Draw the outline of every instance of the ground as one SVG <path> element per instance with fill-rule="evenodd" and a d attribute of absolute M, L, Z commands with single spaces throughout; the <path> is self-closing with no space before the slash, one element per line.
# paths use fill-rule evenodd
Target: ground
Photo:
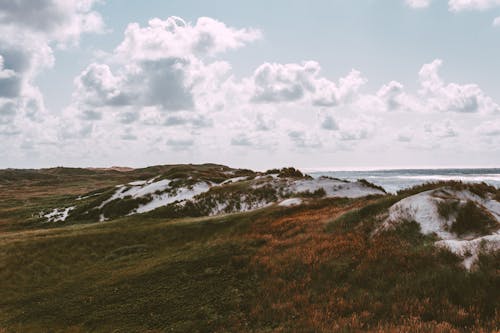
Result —
<path fill-rule="evenodd" d="M 172 219 L 145 215 L 135 215 L 101 223 L 57 225 L 24 223 L 21 218 L 37 208 L 67 197 L 73 197 L 101 187 L 131 181 L 130 176 L 118 174 L 115 179 L 81 181 L 81 186 L 47 187 L 41 185 L 31 194 L 26 194 L 28 187 L 8 187 L 11 199 L 1 198 L 4 230 L 0 235 L 0 332 L 246 332 L 317 332 L 350 331 L 439 332 L 494 331 L 500 329 L 500 256 L 496 253 L 479 256 L 477 268 L 471 271 L 464 270 L 460 258 L 445 249 L 434 246 L 435 236 L 422 234 L 417 223 L 409 221 L 383 232 L 376 232 L 383 222 L 380 218 L 399 200 L 425 188 L 394 195 L 357 198 L 321 198 L 296 206 L 271 206 L 254 211 L 210 217 Z M 9 208 L 18 213 L 10 218 Z"/>

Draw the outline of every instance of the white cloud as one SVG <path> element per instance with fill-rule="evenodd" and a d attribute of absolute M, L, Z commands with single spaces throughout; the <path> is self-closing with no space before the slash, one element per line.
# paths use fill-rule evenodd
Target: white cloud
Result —
<path fill-rule="evenodd" d="M 77 42 L 82 33 L 93 32 L 102 32 L 104 29 L 104 25 L 101 15 L 92 9 L 99 0 L 42 0 L 38 1 L 24 0 L 18 0 L 14 1 L 3 1 L 0 5 L 0 31 L 13 31 L 40 36 L 46 40 L 62 42 Z"/>
<path fill-rule="evenodd" d="M 384 85 L 377 91 L 376 96 L 382 104 L 384 110 L 390 111 L 403 110 L 409 110 L 418 111 L 420 106 L 415 98 L 409 94 L 405 92 L 404 87 L 402 84 L 396 81 L 392 81 Z"/>
<path fill-rule="evenodd" d="M 49 0 L 37 1 L 19 0 L 17 1 L 4 1 L 0 3 L 0 99 L 5 99 L 0 104 L 2 109 L 7 108 L 9 112 L 2 110 L 1 114 L 9 113 L 9 125 L 0 129 L 0 134 L 14 135 L 24 133 L 31 128 L 30 121 L 38 124 L 49 117 L 46 113 L 43 97 L 34 80 L 43 70 L 52 66 L 54 62 L 53 45 L 65 46 L 77 44 L 81 33 L 102 31 L 104 25 L 100 15 L 92 9 L 96 1 L 92 0 L 77 1 L 73 0 Z M 1 116 L 3 124 L 7 122 L 6 117 Z"/>
<path fill-rule="evenodd" d="M 467 10 L 484 10 L 500 6 L 500 0 L 448 0 L 448 7 L 450 11 L 455 12 L 459 12 Z M 412 8 L 417 9 L 428 8 L 432 0 L 405 0 L 407 5 Z"/>
<path fill-rule="evenodd" d="M 170 17 L 165 20 L 151 19 L 146 27 L 141 27 L 136 23 L 129 24 L 125 32 L 124 39 L 109 58 L 108 63 L 94 63 L 87 67 L 75 80 L 76 89 L 74 97 L 77 108 L 84 109 L 88 107 L 115 107 L 134 106 L 138 108 L 153 107 L 166 111 L 197 110 L 197 101 L 205 107 L 215 107 L 217 93 L 230 68 L 228 63 L 220 61 L 207 62 L 206 57 L 212 57 L 218 53 L 237 48 L 260 37 L 260 31 L 252 29 L 234 29 L 218 21 L 208 18 L 199 18 L 195 24 L 188 23 L 177 17 Z"/>
<path fill-rule="evenodd" d="M 308 61 L 300 64 L 293 64 L 265 63 L 257 68 L 254 73 L 252 80 L 252 101 L 256 103 L 274 103 L 304 101 L 313 105 L 329 107 L 338 105 L 349 102 L 356 97 L 359 88 L 368 81 L 361 76 L 360 72 L 353 70 L 345 77 L 340 79 L 338 84 L 320 76 L 320 67 L 318 63 L 313 61 Z"/>
<path fill-rule="evenodd" d="M 407 5 L 413 8 L 425 8 L 429 6 L 431 2 L 431 0 L 406 0 Z"/>
<path fill-rule="evenodd" d="M 451 11 L 457 11 L 455 12 L 466 10 L 483 10 L 491 8 L 496 6 L 500 6 L 500 0 L 449 0 L 448 4 Z"/>
<path fill-rule="evenodd" d="M 500 107 L 475 84 L 466 84 L 462 85 L 455 83 L 451 83 L 445 84 L 439 75 L 438 71 L 442 64 L 441 59 L 437 59 L 430 63 L 423 65 L 419 73 L 419 77 L 421 85 L 420 93 L 426 103 L 428 108 L 432 110 L 445 111 L 451 111 L 468 113 L 483 112 L 495 112 L 500 111 Z"/>
<path fill-rule="evenodd" d="M 500 16 L 498 17 L 496 17 L 493 21 L 493 23 L 492 23 L 494 27 L 500 27 Z"/>
<path fill-rule="evenodd" d="M 229 27 L 219 21 L 206 17 L 199 18 L 195 24 L 189 23 L 178 17 L 170 17 L 165 20 L 155 18 L 149 21 L 147 27 L 142 27 L 137 23 L 130 23 L 125 31 L 125 37 L 123 41 L 116 49 L 116 54 L 126 59 L 141 60 L 154 60 L 168 58 L 184 58 L 188 55 L 203 56 L 214 56 L 232 49 L 237 49 L 261 37 L 260 31 L 253 29 L 237 29 Z"/>
<path fill-rule="evenodd" d="M 483 123 L 476 127 L 476 131 L 479 135 L 484 136 L 500 136 L 500 122 L 499 120 L 496 120 L 492 121 L 488 121 Z"/>

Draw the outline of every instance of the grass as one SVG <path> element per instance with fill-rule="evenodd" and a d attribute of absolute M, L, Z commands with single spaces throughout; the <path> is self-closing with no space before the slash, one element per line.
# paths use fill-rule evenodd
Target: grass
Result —
<path fill-rule="evenodd" d="M 42 235 L 36 235 L 19 233 L 11 240 L 2 244 L 2 267 L 0 274 L 2 283 L 0 306 L 0 327 L 7 327 L 9 331 L 45 331 L 75 327 L 82 331 L 96 330 L 102 332 L 118 329 L 123 332 L 154 330 L 181 332 L 212 331 L 232 320 L 237 320 L 244 305 L 245 294 L 255 289 L 252 285 L 252 277 L 239 272 L 252 253 L 254 245 L 236 240 L 232 238 L 243 230 L 248 220 L 244 218 L 229 217 L 223 219 L 181 220 L 173 222 L 145 221 L 127 219 L 102 225 L 81 226 L 51 230 Z"/>
<path fill-rule="evenodd" d="M 46 229 L 33 228 L 0 233 L 0 332 L 279 332 L 390 331 L 441 332 L 496 331 L 500 322 L 499 253 L 481 254 L 477 270 L 468 273 L 460 266 L 461 258 L 433 246 L 435 239 L 421 234 L 417 223 L 408 221 L 384 232 L 374 233 L 389 206 L 416 190 L 409 190 L 399 194 L 353 199 L 333 199 L 317 198 L 309 204 L 292 207 L 270 207 L 251 212 L 211 217 L 170 218 L 148 214 L 120 218 L 106 223 L 82 224 Z M 21 219 L 31 209 L 36 210 L 96 189 L 99 181 L 95 180 L 65 187 L 69 192 L 50 193 L 53 185 L 40 186 L 37 191 L 45 194 L 33 199 L 27 211 L 19 207 L 28 195 L 9 188 L 14 197 L 0 201 L 0 215 L 15 210 Z M 231 192 L 246 191 L 245 182 L 232 184 Z M 144 174 L 167 170 L 159 166 L 139 171 Z M 273 194 L 264 188 L 256 197 Z M 221 199 L 228 194 L 219 189 Z M 211 164 L 202 168 L 220 168 Z M 86 199 L 89 204 L 98 196 Z"/>
<path fill-rule="evenodd" d="M 304 331 L 327 332 L 339 330 L 400 330 L 405 327 L 422 327 L 431 331 L 440 328 L 466 330 L 498 328 L 498 256 L 483 256 L 477 272 L 469 273 L 460 268 L 458 257 L 432 247 L 433 239 L 421 235 L 416 224 L 409 222 L 375 237 L 370 236 L 374 227 L 373 216 L 383 211 L 393 199 L 383 198 L 362 199 L 321 199 L 308 205 L 289 208 L 275 207 L 213 218 L 191 218 L 168 220 L 143 217 L 129 217 L 102 224 L 78 225 L 46 230 L 4 233 L 0 238 L 0 326 L 9 332 L 69 331 L 164 332 Z M 327 224 L 330 232 L 324 232 Z"/>
<path fill-rule="evenodd" d="M 114 170 L 98 169 L 70 168 L 30 169 L 26 170 L 12 169 L 0 170 L 0 230 L 11 230 L 43 227 L 40 224 L 39 213 L 51 211 L 62 206 L 71 206 L 75 204 L 74 199 L 80 196 L 96 195 L 78 202 L 77 208 L 72 212 L 68 222 L 85 223 L 99 221 L 100 209 L 92 209 L 99 206 L 101 202 L 112 195 L 115 186 L 137 180 L 146 180 L 158 176 L 171 179 L 178 177 L 174 185 L 179 186 L 188 186 L 200 181 L 209 181 L 217 183 L 235 176 L 247 176 L 251 177 L 256 174 L 250 170 L 230 168 L 226 166 L 214 164 L 203 164 L 199 165 L 186 164 L 182 165 L 168 165 L 154 166 L 123 172 Z M 127 207 L 135 207 L 141 202 L 129 202 L 121 208 L 119 203 L 106 208 L 111 211 L 113 217 L 117 217 L 119 212 L 125 212 Z M 43 228 L 58 224 L 44 224 Z"/>

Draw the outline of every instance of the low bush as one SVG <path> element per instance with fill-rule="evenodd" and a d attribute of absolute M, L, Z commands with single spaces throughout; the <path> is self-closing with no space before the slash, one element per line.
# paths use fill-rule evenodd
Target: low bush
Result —
<path fill-rule="evenodd" d="M 437 206 L 438 214 L 445 219 L 449 220 L 449 218 L 457 213 L 459 208 L 459 201 L 451 200 L 445 200 L 437 202 Z"/>
<path fill-rule="evenodd" d="M 450 230 L 460 236 L 463 235 L 472 233 L 473 234 L 484 235 L 488 234 L 496 227 L 498 227 L 498 223 L 495 218 L 485 211 L 479 207 L 472 201 L 467 201 L 467 203 L 461 207 L 458 211 L 457 217 L 455 222 L 451 226 Z"/>
<path fill-rule="evenodd" d="M 290 195 L 296 197 L 315 198 L 321 198 L 325 197 L 327 193 L 326 192 L 323 187 L 318 189 L 312 192 L 308 190 L 306 191 L 294 193 L 293 193 Z"/>
<path fill-rule="evenodd" d="M 138 198 L 134 198 L 130 196 L 126 196 L 126 197 L 113 200 L 108 203 L 101 209 L 101 213 L 107 218 L 114 218 L 127 215 L 129 213 L 138 208 L 143 204 L 147 203 L 152 199 L 148 196 Z"/>
<path fill-rule="evenodd" d="M 301 171 L 292 167 L 285 167 L 287 168 L 282 168 L 279 173 L 278 177 L 283 178 L 304 178 L 305 176 Z"/>

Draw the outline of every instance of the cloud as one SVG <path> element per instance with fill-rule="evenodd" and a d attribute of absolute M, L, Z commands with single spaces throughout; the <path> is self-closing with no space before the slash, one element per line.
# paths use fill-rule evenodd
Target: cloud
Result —
<path fill-rule="evenodd" d="M 126 29 L 123 42 L 116 49 L 117 54 L 127 59 L 140 60 L 154 60 L 168 58 L 183 58 L 187 55 L 204 56 L 214 56 L 232 49 L 237 49 L 261 37 L 260 31 L 255 29 L 237 29 L 229 27 L 219 21 L 206 17 L 199 18 L 194 25 L 178 17 L 173 16 L 163 20 L 156 18 L 150 20 L 147 27 L 142 27 L 137 23 L 130 23 Z"/>
<path fill-rule="evenodd" d="M 366 83 L 366 79 L 362 77 L 360 72 L 353 70 L 345 77 L 340 79 L 338 84 L 320 76 L 320 67 L 318 63 L 313 61 L 308 61 L 300 64 L 290 63 L 292 64 L 266 63 L 260 66 L 256 69 L 252 78 L 253 90 L 251 100 L 255 103 L 284 103 L 289 102 L 304 101 L 315 106 L 321 106 L 330 107 L 349 102 L 356 94 L 360 87 Z"/>
<path fill-rule="evenodd" d="M 475 128 L 476 133 L 482 136 L 500 136 L 500 121 L 496 120 L 492 121 L 488 121 L 483 123 L 476 127 L 476 130 Z"/>
<path fill-rule="evenodd" d="M 239 134 L 232 138 L 231 141 L 231 145 L 236 146 L 252 146 L 253 144 L 251 140 L 247 135 L 243 133 L 239 133 Z"/>
<path fill-rule="evenodd" d="M 339 131 L 337 135 L 338 139 L 342 141 L 358 141 L 367 139 L 372 136 L 376 133 L 377 121 L 373 118 L 369 117 L 365 115 L 360 115 L 353 118 L 345 119 L 339 123 Z"/>
<path fill-rule="evenodd" d="M 450 111 L 467 113 L 484 112 L 498 112 L 500 108 L 492 99 L 483 92 L 477 84 L 468 84 L 462 85 L 455 83 L 445 84 L 439 75 L 439 69 L 443 63 L 439 58 L 430 63 L 423 65 L 419 73 L 419 78 L 421 86 L 420 94 L 426 102 L 428 108 L 432 110 L 443 111 Z"/>
<path fill-rule="evenodd" d="M 276 128 L 276 121 L 272 118 L 270 114 L 268 114 L 261 112 L 262 113 L 257 113 L 255 120 L 255 129 L 258 131 L 270 131 Z"/>
<path fill-rule="evenodd" d="M 288 132 L 288 136 L 294 144 L 296 148 L 305 149 L 317 149 L 322 147 L 322 143 L 320 138 L 312 133 L 306 130 L 299 130 L 295 129 Z"/>
<path fill-rule="evenodd" d="M 340 128 L 339 127 L 332 115 L 328 114 L 321 116 L 321 128 L 325 130 L 332 131 L 336 131 Z"/>
<path fill-rule="evenodd" d="M 430 5 L 431 1 L 432 0 L 406 0 L 406 4 L 412 8 L 426 8 Z"/>
<path fill-rule="evenodd" d="M 449 0 L 448 4 L 450 10 L 456 12 L 466 10 L 483 10 L 491 8 L 496 6 L 500 6 L 500 0 Z"/>
<path fill-rule="evenodd" d="M 17 0 L 15 1 L 4 1 L 0 3 L 0 30 L 7 31 L 17 31 L 22 30 L 24 33 L 36 35 L 47 40 L 62 42 L 77 42 L 82 33 L 95 32 L 102 32 L 104 29 L 104 23 L 100 14 L 92 9 L 98 0 L 41 0 L 37 1 L 25 0 Z"/>
<path fill-rule="evenodd" d="M 424 129 L 426 133 L 433 135 L 435 137 L 440 139 L 451 138 L 458 136 L 458 134 L 456 130 L 455 129 L 456 125 L 451 125 L 453 124 L 449 121 L 444 122 L 446 123 L 428 123 L 424 125 Z"/>
<path fill-rule="evenodd" d="M 45 108 L 43 96 L 35 82 L 36 78 L 44 69 L 49 68 L 54 64 L 53 48 L 55 45 L 63 47 L 77 44 L 81 34 L 88 32 L 101 32 L 104 26 L 101 16 L 92 9 L 96 1 L 90 0 L 42 0 L 38 1 L 19 0 L 15 1 L 4 1 L 0 3 L 0 98 L 5 100 L 0 106 L 0 114 L 9 113 L 9 117 L 2 116 L 4 125 L 0 130 L 3 134 L 16 135 L 24 133 L 29 130 L 34 133 L 32 126 L 44 126 L 43 122 L 50 117 Z M 36 139 L 29 142 L 37 142 Z"/>
<path fill-rule="evenodd" d="M 499 106 L 476 85 L 447 82 L 439 72 L 443 62 L 438 59 L 423 65 L 418 74 L 419 87 L 412 91 L 395 78 L 378 87 L 365 87 L 368 80 L 361 72 L 352 69 L 343 77 L 326 77 L 322 72 L 320 64 L 314 61 L 291 63 L 263 63 L 246 77 L 236 77 L 229 63 L 223 60 L 224 52 L 237 49 L 259 38 L 261 34 L 258 30 L 247 28 L 237 29 L 211 18 L 201 18 L 191 24 L 175 16 L 163 20 L 155 18 L 143 26 L 133 22 L 126 29 L 123 38 L 110 53 L 103 52 L 75 77 L 72 102 L 59 117 L 45 112 L 42 95 L 36 86 L 36 76 L 54 63 L 53 48 L 58 41 L 47 39 L 53 28 L 47 26 L 44 39 L 33 33 L 35 28 L 23 26 L 23 34 L 9 39 L 0 37 L 0 132 L 5 146 L 25 147 L 28 153 L 38 152 L 48 155 L 56 151 L 63 158 L 90 156 L 117 164 L 116 156 L 122 156 L 126 165 L 132 155 L 139 156 L 150 163 L 162 163 L 164 157 L 173 158 L 184 152 L 189 152 L 201 162 L 205 159 L 219 159 L 244 153 L 259 160 L 269 155 L 269 160 L 292 156 L 299 157 L 306 152 L 321 154 L 352 152 L 392 157 L 394 147 L 419 150 L 460 143 L 465 148 L 477 142 L 495 141 Z M 19 152 L 12 150 L 8 159 Z M 444 116 L 450 121 L 442 122 Z"/>
<path fill-rule="evenodd" d="M 496 17 L 493 21 L 492 25 L 495 27 L 500 27 L 500 16 L 498 17 Z"/>
<path fill-rule="evenodd" d="M 417 103 L 413 97 L 406 93 L 402 84 L 396 81 L 392 81 L 384 85 L 377 91 L 376 96 L 379 99 L 383 106 L 383 108 L 389 111 L 404 110 L 414 110 L 418 108 Z"/>
<path fill-rule="evenodd" d="M 500 6 L 500 0 L 448 0 L 448 7 L 450 11 L 455 12 L 459 12 L 467 10 L 484 10 Z M 406 0 L 406 4 L 410 7 L 416 9 L 427 8 L 433 0 Z"/>
<path fill-rule="evenodd" d="M 197 94 L 208 96 L 205 100 L 199 98 L 200 103 L 211 104 L 214 100 L 220 87 L 212 82 L 220 82 L 223 76 L 229 71 L 230 67 L 227 63 L 220 61 L 208 62 L 208 58 L 225 51 L 238 48 L 260 37 L 260 31 L 252 29 L 236 29 L 210 18 L 199 18 L 195 24 L 188 23 L 178 17 L 170 17 L 165 20 L 156 18 L 149 21 L 145 28 L 136 23 L 129 24 L 124 35 L 124 39 L 114 51 L 106 63 L 92 63 L 75 80 L 76 90 L 74 96 L 76 108 L 84 109 L 89 106 L 117 108 L 127 106 L 133 106 L 137 108 L 154 107 L 164 111 L 196 110 Z M 180 119 L 171 118 L 167 121 L 172 124 L 179 123 Z"/>
<path fill-rule="evenodd" d="M 174 149 L 182 150 L 187 148 L 193 146 L 194 142 L 195 141 L 191 138 L 171 138 L 166 141 L 166 144 Z"/>

